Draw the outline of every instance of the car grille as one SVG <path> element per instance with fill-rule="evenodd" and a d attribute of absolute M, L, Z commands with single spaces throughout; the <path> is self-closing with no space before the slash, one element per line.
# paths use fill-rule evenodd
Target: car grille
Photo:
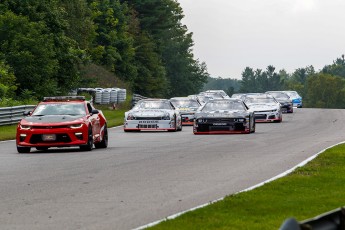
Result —
<path fill-rule="evenodd" d="M 255 114 L 255 119 L 266 119 L 267 118 L 266 114 Z"/>
<path fill-rule="evenodd" d="M 69 127 L 65 125 L 63 126 L 33 126 L 32 129 L 50 129 L 54 128 L 55 129 L 60 129 L 67 128 Z"/>
<path fill-rule="evenodd" d="M 201 119 L 202 122 L 198 122 L 198 126 L 197 128 L 198 132 L 221 131 L 244 131 L 246 127 L 245 125 L 246 125 L 245 121 L 243 122 L 238 122 L 238 118 L 204 118 L 206 119 Z M 240 118 L 243 119 L 245 118 Z"/>
<path fill-rule="evenodd" d="M 59 143 L 64 142 L 62 143 L 67 143 L 71 142 L 71 140 L 69 136 L 67 135 L 69 134 L 56 134 L 56 140 L 48 143 L 52 143 Z M 33 144 L 42 143 L 46 143 L 48 142 L 43 141 L 42 139 L 42 135 L 40 134 L 34 134 L 30 139 L 30 143 Z"/>
<path fill-rule="evenodd" d="M 140 124 L 139 123 L 138 128 L 154 128 L 154 129 L 158 127 L 157 124 Z"/>

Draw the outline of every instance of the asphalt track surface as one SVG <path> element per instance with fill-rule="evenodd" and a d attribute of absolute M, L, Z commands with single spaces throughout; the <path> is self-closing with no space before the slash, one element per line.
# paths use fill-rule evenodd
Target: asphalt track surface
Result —
<path fill-rule="evenodd" d="M 109 145 L 107 149 L 94 149 L 90 152 L 82 152 L 77 148 L 53 149 L 43 152 L 34 150 L 29 154 L 17 154 L 14 141 L 0 142 L 0 229 L 35 229 L 98 229 L 132 229 L 240 191 L 269 179 L 289 169 L 325 148 L 345 140 L 345 110 L 303 109 L 295 109 L 294 114 L 284 114 L 282 123 L 273 123 L 257 124 L 255 134 L 216 135 L 193 135 L 191 127 L 183 127 L 183 132 L 152 132 L 124 133 L 121 127 L 109 130 Z"/>

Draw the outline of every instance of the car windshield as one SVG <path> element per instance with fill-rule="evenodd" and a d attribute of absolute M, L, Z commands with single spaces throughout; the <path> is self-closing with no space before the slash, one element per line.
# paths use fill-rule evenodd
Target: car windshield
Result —
<path fill-rule="evenodd" d="M 171 100 L 172 103 L 175 107 L 180 108 L 184 108 L 199 107 L 200 105 L 197 101 L 193 100 L 177 100 L 173 99 L 175 100 Z"/>
<path fill-rule="evenodd" d="M 141 101 L 143 102 L 138 102 L 134 109 L 172 109 L 169 102 L 165 101 Z"/>
<path fill-rule="evenodd" d="M 247 98 L 245 101 L 246 104 L 271 104 L 276 103 L 275 99 L 271 98 Z"/>
<path fill-rule="evenodd" d="M 86 111 L 83 103 L 50 103 L 48 104 L 39 104 L 32 114 L 34 116 L 57 115 L 86 115 Z"/>
<path fill-rule="evenodd" d="M 245 109 L 242 103 L 237 101 L 210 101 L 203 107 L 202 111 L 209 111 L 226 110 L 245 110 Z"/>
<path fill-rule="evenodd" d="M 289 96 L 287 94 L 279 92 L 269 92 L 269 94 L 276 98 L 289 99 Z"/>
<path fill-rule="evenodd" d="M 293 98 L 297 98 L 300 96 L 296 93 L 298 92 L 287 92 L 288 95 Z"/>

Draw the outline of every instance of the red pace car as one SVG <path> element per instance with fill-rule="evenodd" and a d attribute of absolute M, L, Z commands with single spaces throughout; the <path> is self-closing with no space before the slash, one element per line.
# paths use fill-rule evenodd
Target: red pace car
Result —
<path fill-rule="evenodd" d="M 79 146 L 81 150 L 91 151 L 94 144 L 96 148 L 106 148 L 108 144 L 108 136 L 106 119 L 101 111 L 96 109 L 82 96 L 63 96 L 59 97 L 45 97 L 43 101 L 38 104 L 32 112 L 25 112 L 26 117 L 19 122 L 17 127 L 16 140 L 17 151 L 20 153 L 29 153 L 33 146 L 38 150 L 46 150 L 51 147 L 66 147 Z"/>

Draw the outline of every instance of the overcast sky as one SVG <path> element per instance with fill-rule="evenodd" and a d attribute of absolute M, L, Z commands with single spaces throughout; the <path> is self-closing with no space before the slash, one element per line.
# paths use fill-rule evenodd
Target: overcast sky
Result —
<path fill-rule="evenodd" d="M 208 70 L 212 77 L 235 78 L 240 79 L 242 72 L 247 66 L 256 69 L 265 69 L 269 65 L 276 67 L 276 71 L 284 69 L 291 74 L 295 69 L 313 65 L 316 71 L 320 69 L 345 53 L 345 0 L 211 0 L 177 0 L 182 7 L 185 17 L 182 22 L 193 35 L 194 44 L 193 51 L 196 58 L 207 64 Z"/>

